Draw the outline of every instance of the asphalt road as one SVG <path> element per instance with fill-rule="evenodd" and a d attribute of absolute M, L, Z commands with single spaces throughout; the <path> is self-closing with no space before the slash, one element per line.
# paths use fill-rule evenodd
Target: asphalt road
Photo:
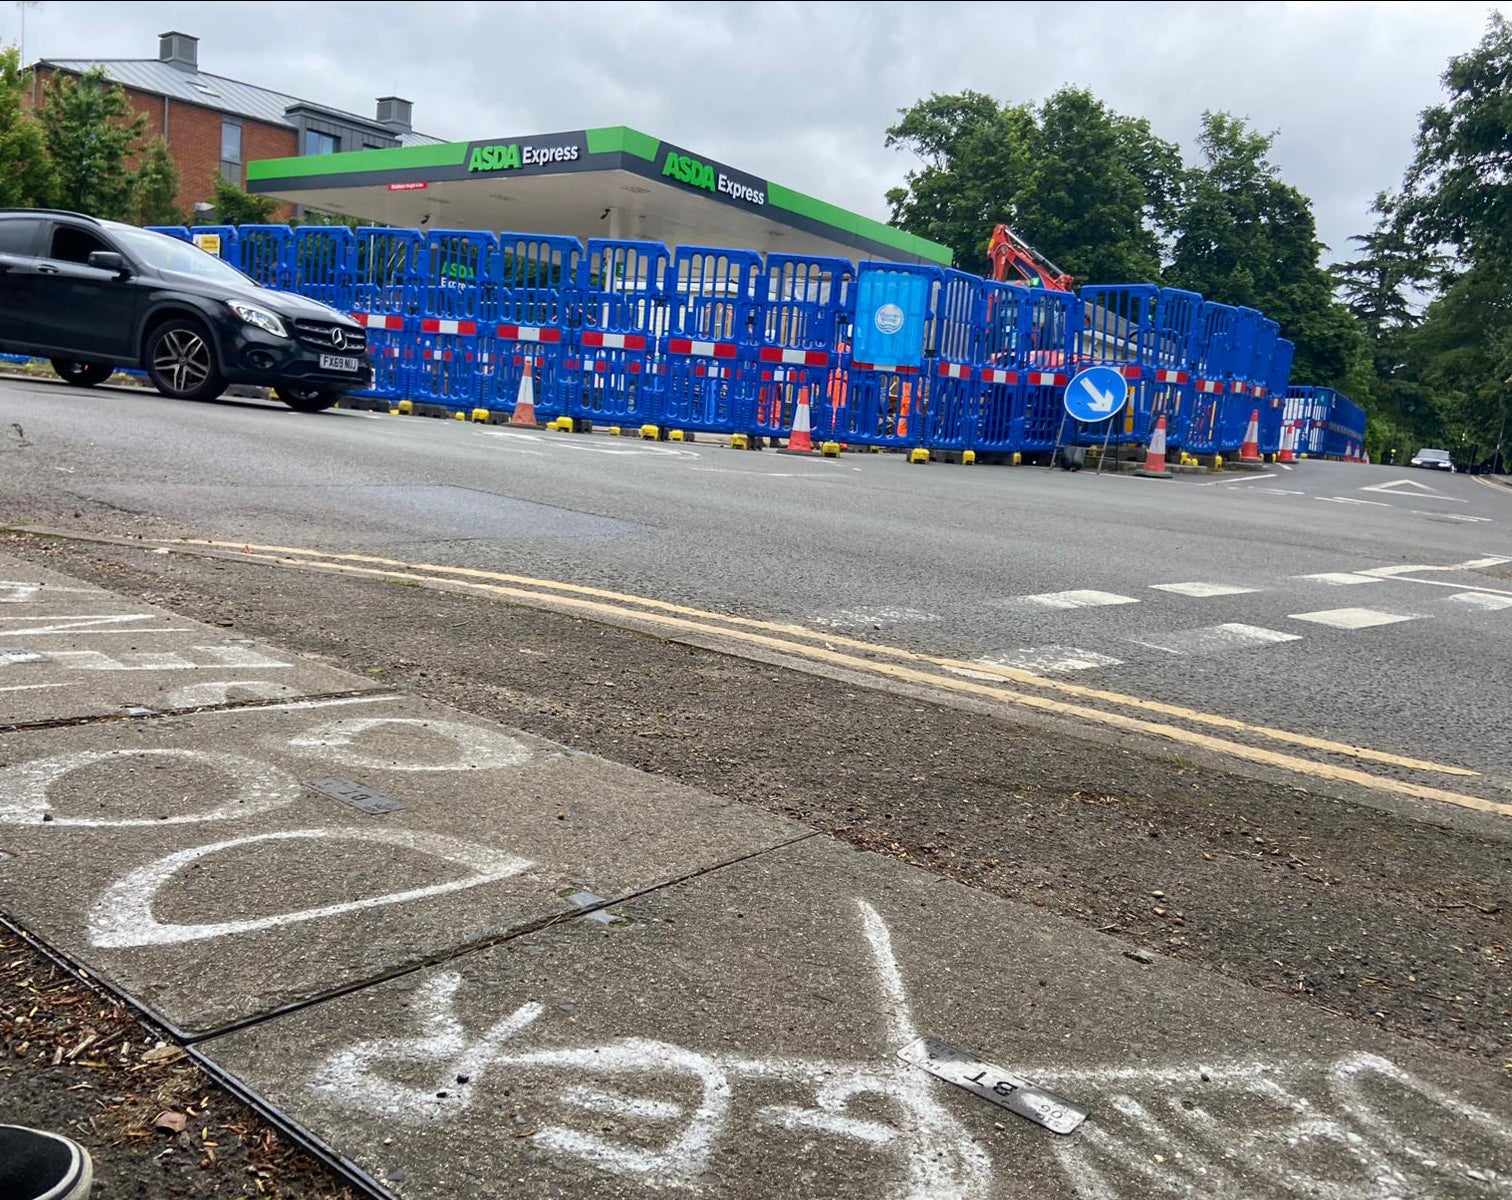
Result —
<path fill-rule="evenodd" d="M 1045 672 L 1106 688 L 1465 767 L 1512 791 L 1512 724 L 1506 721 L 1512 645 L 1512 495 L 1463 476 L 1313 461 L 1248 475 L 1186 476 L 1169 483 L 1030 468 L 910 466 L 897 456 L 848 454 L 836 462 L 733 452 L 711 443 L 659 444 L 337 411 L 307 418 L 255 400 L 188 405 L 121 388 L 80 393 L 47 380 L 0 381 L 0 518 L 81 528 L 232 539 L 544 576 L 743 615 L 793 620 L 899 646 Z"/>

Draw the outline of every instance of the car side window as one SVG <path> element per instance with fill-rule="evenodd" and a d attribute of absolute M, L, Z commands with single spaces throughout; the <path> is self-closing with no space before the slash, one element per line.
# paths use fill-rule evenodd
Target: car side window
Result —
<path fill-rule="evenodd" d="M 0 221 L 0 254 L 7 254 L 30 257 L 34 257 L 40 254 L 44 222 L 34 218 L 11 218 Z"/>
<path fill-rule="evenodd" d="M 58 225 L 54 230 L 49 257 L 54 260 L 85 264 L 90 254 L 96 251 L 107 251 L 112 248 L 100 238 L 86 229 L 68 225 Z"/>

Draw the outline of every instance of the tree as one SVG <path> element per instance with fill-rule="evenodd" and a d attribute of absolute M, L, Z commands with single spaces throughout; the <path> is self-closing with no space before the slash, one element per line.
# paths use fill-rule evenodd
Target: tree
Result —
<path fill-rule="evenodd" d="M 24 207 L 51 204 L 55 178 L 42 129 L 24 106 L 24 97 L 30 85 L 30 73 L 22 70 L 19 51 L 13 47 L 2 47 L 0 51 L 0 207 Z"/>
<path fill-rule="evenodd" d="M 250 194 L 224 178 L 217 169 L 213 179 L 212 205 L 215 213 L 216 223 L 230 225 L 253 224 L 264 224 L 270 221 L 278 204 L 275 198 Z"/>
<path fill-rule="evenodd" d="M 132 173 L 129 165 L 148 121 L 144 115 L 133 114 L 123 88 L 109 81 L 102 68 L 91 68 L 76 78 L 59 72 L 49 82 L 40 116 L 48 151 L 58 175 L 55 197 L 61 206 L 106 219 L 124 220 L 130 218 L 132 202 Z"/>
<path fill-rule="evenodd" d="M 1333 298 L 1331 279 L 1319 262 L 1321 250 L 1310 200 L 1284 180 L 1268 156 L 1276 137 L 1250 128 L 1244 120 L 1224 113 L 1204 112 L 1198 142 L 1201 163 L 1188 173 L 1167 282 L 1221 303 L 1256 308 L 1280 324 L 1283 335 L 1297 344 L 1293 378 L 1313 383 L 1354 388 L 1357 401 L 1369 402 L 1360 389 L 1369 387 L 1364 338 L 1347 310 Z"/>
<path fill-rule="evenodd" d="M 153 141 L 143 153 L 131 181 L 131 222 L 140 225 L 178 225 L 183 223 L 184 215 L 174 204 L 181 184 L 180 173 L 164 139 L 158 138 Z"/>

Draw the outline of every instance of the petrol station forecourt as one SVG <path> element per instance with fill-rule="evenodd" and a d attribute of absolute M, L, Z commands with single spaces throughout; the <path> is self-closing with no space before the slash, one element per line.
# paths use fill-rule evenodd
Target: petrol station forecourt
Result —
<path fill-rule="evenodd" d="M 581 130 L 249 162 L 247 191 L 307 207 L 399 227 L 509 231 L 590 238 L 639 239 L 663 242 L 669 246 L 700 245 L 922 265 L 951 266 L 953 252 L 947 247 L 714 160 L 705 155 L 622 125 Z"/>

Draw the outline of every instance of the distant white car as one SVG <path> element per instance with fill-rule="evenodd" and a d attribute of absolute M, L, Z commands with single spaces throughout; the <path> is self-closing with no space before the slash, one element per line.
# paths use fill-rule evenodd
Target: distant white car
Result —
<path fill-rule="evenodd" d="M 1410 461 L 1410 466 L 1415 467 L 1448 471 L 1453 473 L 1455 469 L 1448 452 L 1441 449 L 1426 448 L 1419 451 Z"/>

